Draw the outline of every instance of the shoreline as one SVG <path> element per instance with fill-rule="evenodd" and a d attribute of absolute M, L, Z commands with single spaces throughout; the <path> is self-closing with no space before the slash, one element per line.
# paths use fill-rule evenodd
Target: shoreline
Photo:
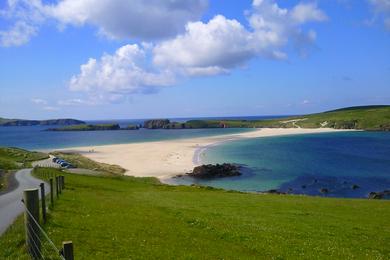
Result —
<path fill-rule="evenodd" d="M 56 149 L 56 151 L 69 151 L 79 153 L 89 158 L 98 162 L 118 165 L 126 170 L 125 175 L 140 177 L 155 177 L 164 183 L 169 179 L 176 175 L 188 173 L 196 166 L 201 164 L 201 155 L 210 148 L 226 142 L 245 139 L 279 136 L 322 133 L 353 131 L 357 130 L 342 130 L 327 128 L 306 129 L 302 128 L 261 128 L 253 131 L 235 134 L 229 134 L 216 136 L 181 139 L 147 142 L 120 144 L 93 146 L 75 147 L 60 149 Z"/>

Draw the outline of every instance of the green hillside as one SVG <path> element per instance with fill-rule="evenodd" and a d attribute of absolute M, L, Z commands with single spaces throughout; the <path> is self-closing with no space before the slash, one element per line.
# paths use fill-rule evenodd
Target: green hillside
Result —
<path fill-rule="evenodd" d="M 223 127 L 256 128 L 268 127 L 275 128 L 289 128 L 293 127 L 312 128 L 329 127 L 339 129 L 358 129 L 367 130 L 390 131 L 390 106 L 364 106 L 362 107 L 351 107 L 315 114 L 282 118 L 283 119 L 261 120 L 194 120 L 188 121 L 184 124 L 171 123 L 171 124 L 165 128 L 218 128 Z"/>
<path fill-rule="evenodd" d="M 67 188 L 56 202 L 45 228 L 54 243 L 59 247 L 64 240 L 73 240 L 76 259 L 298 259 L 390 259 L 390 201 L 338 199 L 283 195 L 264 195 L 240 193 L 195 186 L 170 186 L 162 185 L 152 178 L 114 177 L 99 177 L 65 174 Z M 23 218 L 19 218 L 16 222 L 0 239 L 0 259 L 25 259 Z M 41 176 L 47 169 L 39 169 L 36 173 Z"/>
<path fill-rule="evenodd" d="M 6 147 L 0 147 L 0 191 L 7 188 L 8 181 L 7 181 L 11 174 L 13 170 L 19 169 L 25 167 L 31 167 L 31 162 L 48 158 L 49 156 L 46 154 L 38 152 L 31 152 L 23 149 Z"/>

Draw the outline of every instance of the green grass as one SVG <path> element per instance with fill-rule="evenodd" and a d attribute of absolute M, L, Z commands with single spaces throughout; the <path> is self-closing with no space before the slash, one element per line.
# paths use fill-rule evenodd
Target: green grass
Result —
<path fill-rule="evenodd" d="M 49 156 L 46 154 L 38 152 L 32 152 L 22 149 L 18 148 L 4 147 L 0 147 L 0 191 L 7 187 L 7 181 L 11 173 L 10 171 L 16 170 L 22 168 L 31 167 L 31 162 L 48 158 Z"/>
<path fill-rule="evenodd" d="M 353 107 L 335 110 L 322 113 L 278 119 L 266 120 L 192 120 L 185 123 L 184 128 L 218 128 L 223 126 L 233 128 L 260 128 L 264 127 L 279 128 L 289 128 L 293 127 L 312 128 L 327 127 L 341 129 L 358 129 L 371 130 L 390 131 L 390 106 L 366 106 L 362 107 Z M 167 128 L 183 128 L 182 124 L 172 123 Z M 290 120 L 298 120 L 294 123 Z"/>
<path fill-rule="evenodd" d="M 115 165 L 100 163 L 92 160 L 77 153 L 59 152 L 53 152 L 52 154 L 55 156 L 65 160 L 69 162 L 78 168 L 88 169 L 103 173 L 103 174 L 108 175 L 123 175 L 125 171 L 122 167 Z"/>
<path fill-rule="evenodd" d="M 111 177 L 100 177 L 65 174 L 67 188 L 56 202 L 45 229 L 58 247 L 65 240 L 73 240 L 76 259 L 252 259 L 297 259 L 390 259 L 390 201 L 338 199 L 333 199 L 298 196 L 268 195 L 249 194 L 197 187 L 177 187 L 161 185 L 151 178 Z M 8 257 L 13 259 L 26 257 L 23 248 L 24 241 L 22 225 L 23 220 L 19 219 L 0 239 L 0 259 Z M 37 169 L 37 175 L 46 169 Z"/>
<path fill-rule="evenodd" d="M 23 167 L 29 167 L 31 166 L 31 162 L 45 159 L 49 157 L 47 154 L 39 152 L 33 152 L 18 148 L 6 147 L 0 147 L 0 169 L 17 169 Z"/>

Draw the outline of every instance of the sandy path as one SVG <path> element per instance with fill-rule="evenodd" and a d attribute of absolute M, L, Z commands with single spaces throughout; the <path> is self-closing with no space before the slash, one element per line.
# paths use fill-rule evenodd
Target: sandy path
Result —
<path fill-rule="evenodd" d="M 163 179 L 179 174 L 182 174 L 191 171 L 193 167 L 200 163 L 200 159 L 202 152 L 210 146 L 223 142 L 242 139 L 286 135 L 317 133 L 344 131 L 327 128 L 310 129 L 294 128 L 287 129 L 263 128 L 248 132 L 237 134 L 232 134 L 208 137 L 184 139 L 137 143 L 97 146 L 79 147 L 63 149 L 62 150 L 78 152 L 91 159 L 100 162 L 119 165 L 127 170 L 126 175 L 142 177 L 156 177 Z"/>

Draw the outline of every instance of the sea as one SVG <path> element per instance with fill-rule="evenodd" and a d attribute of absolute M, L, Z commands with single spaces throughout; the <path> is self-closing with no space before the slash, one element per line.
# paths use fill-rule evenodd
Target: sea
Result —
<path fill-rule="evenodd" d="M 390 189 L 390 132 L 376 132 L 355 131 L 347 132 L 312 134 L 244 139 L 226 142 L 204 149 L 200 155 L 202 163 L 232 163 L 240 165 L 243 173 L 241 176 L 216 179 L 199 180 L 188 177 L 171 179 L 172 184 L 192 185 L 193 184 L 246 192 L 262 192 L 269 191 L 302 195 L 329 197 L 358 198 L 367 198 L 370 192 L 382 192 Z M 81 146 L 143 142 L 201 137 L 246 132 L 254 129 L 215 129 L 149 130 L 145 129 L 131 130 L 79 132 L 56 132 L 44 131 L 49 126 L 21 126 L 19 127 L 0 127 L 0 146 L 18 147 L 33 150 L 45 150 Z M 142 123 L 142 120 L 117 120 L 89 121 L 86 123 L 118 123 L 122 126 Z M 225 119 L 268 119 L 277 117 L 230 117 Z M 171 119 L 179 122 L 197 118 Z"/>

